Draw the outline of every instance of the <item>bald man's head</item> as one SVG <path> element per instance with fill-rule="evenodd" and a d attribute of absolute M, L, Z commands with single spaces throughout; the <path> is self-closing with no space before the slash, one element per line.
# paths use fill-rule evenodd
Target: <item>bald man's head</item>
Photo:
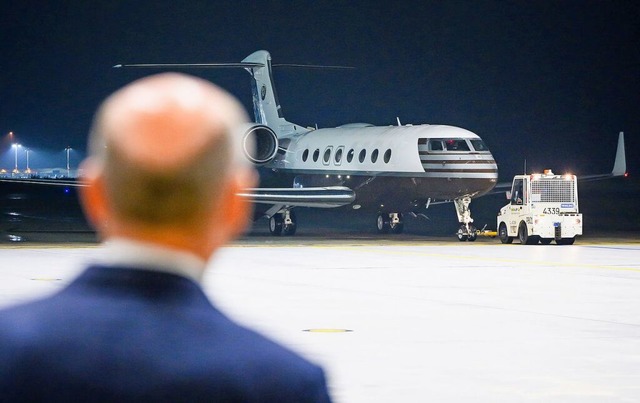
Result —
<path fill-rule="evenodd" d="M 197 78 L 175 73 L 167 73 L 144 78 L 134 82 L 113 94 L 102 104 L 97 113 L 90 139 L 90 154 L 101 157 L 105 150 L 115 146 L 128 160 L 157 169 L 176 167 L 190 159 L 213 141 L 231 134 L 247 119 L 243 109 L 236 99 L 223 90 L 207 81 Z"/>
<path fill-rule="evenodd" d="M 102 176 L 107 202 L 118 220 L 152 228 L 197 225 L 205 211 L 218 202 L 217 195 L 233 170 L 248 168 L 240 150 L 238 130 L 246 120 L 244 110 L 232 96 L 209 82 L 185 75 L 169 73 L 143 78 L 114 93 L 99 108 L 90 134 L 89 149 L 94 175 Z"/>

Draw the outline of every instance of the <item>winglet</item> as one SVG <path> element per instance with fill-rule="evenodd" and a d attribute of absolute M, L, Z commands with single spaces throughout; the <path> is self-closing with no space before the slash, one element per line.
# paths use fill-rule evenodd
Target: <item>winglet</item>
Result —
<path fill-rule="evenodd" d="M 626 157 L 625 152 L 624 133 L 620 131 L 618 142 L 615 160 L 612 172 L 612 176 L 624 176 L 626 173 Z"/>

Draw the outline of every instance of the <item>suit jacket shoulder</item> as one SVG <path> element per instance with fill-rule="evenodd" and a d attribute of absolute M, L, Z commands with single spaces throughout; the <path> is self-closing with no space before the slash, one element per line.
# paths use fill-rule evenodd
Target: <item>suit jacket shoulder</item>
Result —
<path fill-rule="evenodd" d="M 166 273 L 133 269 L 94 266 L 89 269 L 62 291 L 48 298 L 0 311 L 0 401 L 11 396 L 11 401 L 71 399 L 80 397 L 108 401 L 118 400 L 187 401 L 206 399 L 210 401 L 266 402 L 285 401 L 312 402 L 329 401 L 323 371 L 291 351 L 230 320 L 213 306 L 197 284 L 186 278 Z"/>

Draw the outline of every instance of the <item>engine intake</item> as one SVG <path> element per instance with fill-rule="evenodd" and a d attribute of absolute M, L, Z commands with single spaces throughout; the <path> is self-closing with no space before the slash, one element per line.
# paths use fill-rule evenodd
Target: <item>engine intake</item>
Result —
<path fill-rule="evenodd" d="M 242 144 L 245 156 L 253 163 L 257 165 L 263 165 L 272 161 L 276 156 L 278 149 L 278 140 L 277 136 L 273 130 L 267 126 L 261 125 L 254 125 L 245 131 Z"/>

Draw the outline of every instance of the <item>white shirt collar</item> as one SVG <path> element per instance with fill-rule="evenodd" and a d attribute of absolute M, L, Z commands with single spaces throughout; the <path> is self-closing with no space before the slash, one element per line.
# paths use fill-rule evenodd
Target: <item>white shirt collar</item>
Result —
<path fill-rule="evenodd" d="M 152 270 L 171 273 L 189 278 L 197 282 L 201 281 L 207 262 L 192 253 L 172 249 L 155 244 L 143 242 L 126 238 L 117 238 L 111 238 L 104 243 L 101 253 L 98 255 L 97 262 L 109 266 L 124 266 L 139 269 Z"/>

